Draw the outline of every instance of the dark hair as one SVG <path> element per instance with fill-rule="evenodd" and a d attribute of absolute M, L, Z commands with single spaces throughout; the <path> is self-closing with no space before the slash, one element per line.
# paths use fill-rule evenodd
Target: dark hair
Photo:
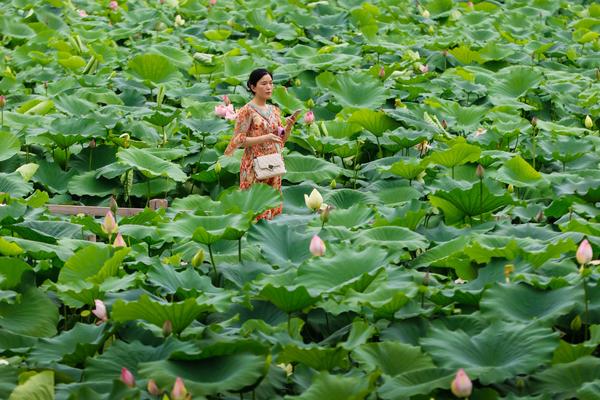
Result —
<path fill-rule="evenodd" d="M 251 86 L 256 86 L 256 85 L 260 79 L 266 75 L 268 75 L 272 78 L 273 78 L 272 74 L 267 69 L 261 68 L 259 68 L 254 70 L 250 73 L 249 78 L 247 82 L 247 88 L 251 93 L 255 93 L 254 92 L 251 88 Z"/>

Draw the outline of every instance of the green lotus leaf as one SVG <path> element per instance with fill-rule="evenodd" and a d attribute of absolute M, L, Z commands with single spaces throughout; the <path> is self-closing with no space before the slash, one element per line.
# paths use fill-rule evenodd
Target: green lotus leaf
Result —
<path fill-rule="evenodd" d="M 433 328 L 428 336 L 420 340 L 421 345 L 432 357 L 437 365 L 443 368 L 454 369 L 463 368 L 468 369 L 478 376 L 480 381 L 483 385 L 503 381 L 517 375 L 531 372 L 550 360 L 554 350 L 558 345 L 558 334 L 551 329 L 532 324 L 523 324 L 496 322 L 475 335 L 470 335 L 461 330 L 452 331 L 444 327 Z"/>
<path fill-rule="evenodd" d="M 11 158 L 20 151 L 21 144 L 18 138 L 14 135 L 9 132 L 4 131 L 0 131 L 0 162 Z"/>
<path fill-rule="evenodd" d="M 161 288 L 165 293 L 174 294 L 179 292 L 190 293 L 189 297 L 194 295 L 194 293 L 214 293 L 222 291 L 212 286 L 209 276 L 200 275 L 195 269 L 188 268 L 180 272 L 169 266 L 164 266 L 155 266 L 147 274 L 148 281 L 158 288 Z"/>
<path fill-rule="evenodd" d="M 322 90 L 331 92 L 337 101 L 344 107 L 359 108 L 375 108 L 381 106 L 385 101 L 388 96 L 386 91 L 381 83 L 370 75 L 362 73 L 352 73 L 348 72 L 336 75 L 330 72 L 324 72 L 317 77 L 316 82 Z"/>
<path fill-rule="evenodd" d="M 489 89 L 489 97 L 491 102 L 495 105 L 510 105 L 528 109 L 532 107 L 520 102 L 516 101 L 529 90 L 538 86 L 543 78 L 541 73 L 534 68 L 525 66 L 512 66 L 504 69 L 498 72 L 495 83 Z"/>
<path fill-rule="evenodd" d="M 585 356 L 573 362 L 557 364 L 533 376 L 535 384 L 536 392 L 551 393 L 558 399 L 581 398 L 576 394 L 586 384 L 600 381 L 600 358 L 589 356 Z M 586 392 L 594 390 L 590 387 L 586 386 Z"/>
<path fill-rule="evenodd" d="M 557 364 L 573 362 L 583 357 L 587 356 L 592 355 L 595 349 L 596 344 L 591 345 L 587 342 L 576 344 L 572 344 L 565 341 L 561 340 L 559 345 L 556 349 L 553 355 L 552 363 L 553 365 Z M 594 340 L 590 340 L 591 342 L 595 342 Z"/>
<path fill-rule="evenodd" d="M 496 179 L 502 182 L 513 185 L 517 187 L 528 187 L 533 186 L 540 182 L 543 179 L 540 173 L 534 169 L 531 165 L 518 155 L 505 162 L 503 166 L 499 168 L 496 174 Z"/>
<path fill-rule="evenodd" d="M 303 110 L 305 107 L 303 103 L 292 94 L 283 87 L 279 86 L 273 90 L 273 101 L 281 107 L 284 112 L 292 113 L 297 110 Z"/>
<path fill-rule="evenodd" d="M 448 52 L 462 64 L 466 65 L 474 63 L 483 64 L 485 60 L 478 51 L 473 50 L 469 48 L 469 47 L 465 45 L 461 45 L 450 50 Z"/>
<path fill-rule="evenodd" d="M 293 183 L 303 182 L 307 180 L 311 180 L 317 182 L 329 181 L 337 177 L 345 171 L 343 169 L 335 164 L 328 162 L 322 159 L 311 156 L 307 156 L 296 153 L 291 153 L 284 157 L 285 166 L 287 170 L 287 173 L 283 175 L 283 179 Z"/>
<path fill-rule="evenodd" d="M 437 164 L 450 168 L 470 162 L 474 162 L 478 161 L 481 155 L 481 148 L 476 145 L 472 145 L 465 143 L 458 143 L 446 150 L 433 152 L 432 154 L 425 158 L 423 162 Z"/>
<path fill-rule="evenodd" d="M 0 289 L 4 290 L 7 289 L 12 289 L 18 286 L 21 282 L 23 275 L 28 271 L 32 270 L 31 266 L 18 258 L 8 257 L 0 257 Z M 9 246 L 12 244 L 5 242 L 0 246 L 5 245 Z M 6 252 L 0 249 L 0 253 L 4 254 Z"/>
<path fill-rule="evenodd" d="M 428 242 L 425 237 L 404 227 L 396 226 L 383 226 L 363 230 L 355 236 L 356 238 L 356 243 L 368 246 L 380 246 L 393 249 L 406 249 L 410 250 L 423 249 L 427 248 Z"/>
<path fill-rule="evenodd" d="M 206 312 L 212 309 L 212 305 L 202 302 L 203 298 L 189 298 L 183 301 L 168 303 L 151 300 L 149 296 L 145 294 L 136 301 L 126 302 L 120 299 L 115 302 L 110 313 L 111 317 L 114 321 L 121 322 L 140 320 L 144 320 L 162 329 L 162 327 L 165 321 L 169 320 L 172 324 L 174 332 L 179 333 L 194 321 L 201 313 Z"/>
<path fill-rule="evenodd" d="M 299 263 L 310 257 L 309 246 L 311 239 L 311 235 L 297 232 L 294 227 L 287 224 L 254 224 L 248 232 L 248 242 L 257 245 L 261 248 L 264 257 L 270 262 L 276 265 L 285 265 L 289 263 Z"/>
<path fill-rule="evenodd" d="M 426 169 L 426 164 L 419 160 L 411 159 L 407 160 L 401 160 L 394 163 L 390 166 L 381 170 L 387 171 L 393 174 L 409 180 L 413 180 Z"/>
<path fill-rule="evenodd" d="M 412 346 L 404 343 L 391 341 L 384 341 L 386 342 L 364 344 L 355 349 L 352 353 L 352 357 L 369 371 L 380 369 L 383 374 L 391 376 L 396 376 L 411 371 L 427 368 L 433 368 L 434 364 L 429 356 L 423 353 L 419 347 Z"/>
<path fill-rule="evenodd" d="M 19 172 L 14 172 L 9 174 L 4 173 L 0 173 L 0 193 L 10 193 L 14 197 L 23 197 L 32 192 L 34 187 L 29 183 L 24 181 Z"/>
<path fill-rule="evenodd" d="M 305 286 L 312 293 L 317 294 L 322 292 L 337 291 L 345 289 L 343 288 L 351 287 L 358 291 L 362 291 L 374 279 L 377 272 L 381 267 L 385 266 L 385 260 L 387 252 L 381 248 L 372 246 L 360 251 L 348 248 L 339 249 L 333 257 L 325 256 L 310 260 L 304 263 L 298 268 L 297 277 L 293 283 Z"/>
<path fill-rule="evenodd" d="M 375 111 L 368 109 L 360 109 L 353 113 L 348 120 L 348 122 L 358 124 L 376 136 L 382 136 L 384 132 L 393 130 L 399 126 L 398 122 L 391 118 L 381 111 Z"/>
<path fill-rule="evenodd" d="M 149 48 L 150 52 L 155 52 L 165 57 L 179 68 L 186 70 L 190 68 L 193 62 L 193 58 L 187 52 L 177 48 L 178 47 L 174 46 L 159 44 L 160 45 L 155 45 Z"/>
<path fill-rule="evenodd" d="M 65 364 L 74 366 L 84 362 L 86 358 L 94 356 L 98 349 L 102 344 L 104 338 L 105 324 L 99 326 L 76 323 L 74 327 L 68 331 L 64 331 L 56 337 L 48 339 L 40 339 L 30 354 L 30 360 L 34 362 L 45 364 L 45 363 L 60 362 Z"/>
<path fill-rule="evenodd" d="M 122 149 L 116 154 L 119 161 L 126 165 L 137 169 L 151 177 L 165 176 L 178 182 L 185 182 L 187 179 L 187 175 L 175 164 L 155 156 L 149 152 L 144 150 L 131 147 L 127 149 Z"/>
<path fill-rule="evenodd" d="M 167 82 L 173 79 L 177 76 L 177 69 L 166 56 L 155 54 L 145 54 L 136 56 L 128 62 L 128 66 L 132 73 L 143 81 L 147 86 L 151 86 L 151 83 L 155 85 Z"/>
<path fill-rule="evenodd" d="M 270 186 L 265 184 L 254 184 L 247 190 L 237 190 L 228 192 L 220 197 L 221 204 L 220 208 L 225 213 L 240 213 L 244 214 L 253 211 L 253 215 L 257 215 L 270 208 L 278 207 L 282 201 L 282 196 L 277 190 Z"/>
<path fill-rule="evenodd" d="M 13 229 L 22 237 L 26 239 L 56 244 L 60 238 L 81 238 L 82 230 L 82 226 L 60 221 L 35 221 L 30 220 L 13 225 Z"/>
<path fill-rule="evenodd" d="M 321 129 L 328 136 L 339 139 L 354 139 L 361 130 L 361 125 L 347 121 L 327 120 L 329 121 L 321 121 Z"/>
<path fill-rule="evenodd" d="M 251 71 L 255 68 L 255 64 L 253 60 L 249 57 L 233 57 L 227 56 L 223 58 L 223 62 L 224 74 L 227 78 L 228 83 L 235 85 L 246 81 Z"/>
<path fill-rule="evenodd" d="M 298 286 L 294 288 L 275 286 L 268 284 L 260 291 L 259 296 L 269 301 L 283 311 L 289 313 L 302 310 L 314 304 L 319 300 L 319 296 L 311 296 L 308 291 L 304 286 Z"/>
<path fill-rule="evenodd" d="M 435 368 L 427 368 L 408 372 L 392 377 L 384 376 L 384 383 L 378 390 L 378 394 L 384 399 L 407 399 L 417 395 L 426 395 L 438 388 L 449 388 L 452 381 L 456 373 L 455 371 L 447 369 Z"/>
<path fill-rule="evenodd" d="M 76 96 L 62 95 L 54 100 L 55 107 L 61 111 L 75 116 L 82 117 L 88 114 L 97 108 L 97 105 L 91 102 Z"/>
<path fill-rule="evenodd" d="M 343 226 L 347 228 L 353 228 L 366 225 L 370 221 L 371 221 L 374 215 L 373 209 L 361 203 L 357 203 L 346 209 L 335 209 L 331 211 L 327 225 L 328 226 Z"/>
<path fill-rule="evenodd" d="M 367 205 L 376 203 L 374 196 L 370 193 L 361 191 L 343 188 L 332 191 L 328 193 L 324 196 L 324 202 L 338 209 L 347 209 L 356 205 Z M 311 193 L 305 193 L 308 195 Z"/>
<path fill-rule="evenodd" d="M 348 351 L 340 347 L 332 348 L 316 346 L 299 346 L 295 344 L 289 344 L 284 346 L 278 356 L 277 361 L 281 363 L 300 363 L 316 370 L 321 371 L 325 370 L 330 371 L 336 368 L 345 368 L 348 361 Z"/>
<path fill-rule="evenodd" d="M 43 371 L 29 377 L 27 380 L 17 386 L 10 395 L 9 400 L 43 400 L 54 399 L 54 371 Z"/>
<path fill-rule="evenodd" d="M 351 376 L 333 375 L 326 372 L 322 372 L 314 376 L 311 386 L 302 394 L 295 396 L 286 396 L 285 400 L 321 400 L 325 399 L 334 400 L 362 400 L 366 399 L 373 389 L 377 378 L 376 374 L 368 376 Z"/>
<path fill-rule="evenodd" d="M 253 213 L 250 212 L 245 214 L 231 214 L 225 215 L 203 216 L 195 217 L 194 220 L 197 226 L 192 235 L 193 240 L 197 241 L 204 244 L 210 245 L 221 239 L 230 240 L 236 240 L 241 238 L 250 227 L 250 223 Z"/>
<path fill-rule="evenodd" d="M 39 289 L 35 288 L 29 288 L 22 292 L 18 302 L 12 304 L 0 303 L 0 327 L 15 333 L 38 337 L 47 337 L 54 336 L 57 332 L 56 328 L 59 320 L 58 308 L 52 300 L 43 292 Z"/>
<path fill-rule="evenodd" d="M 193 211 L 196 213 L 210 214 L 214 209 L 219 209 L 220 205 L 219 202 L 215 202 L 209 196 L 194 195 L 189 196 L 175 199 L 171 205 L 170 203 L 170 208 L 175 210 L 188 211 Z"/>
<path fill-rule="evenodd" d="M 77 175 L 77 170 L 73 169 L 69 169 L 68 171 L 64 171 L 55 163 L 50 163 L 44 160 L 38 161 L 39 167 L 36 173 L 32 178 L 34 182 L 41 185 L 51 193 L 56 193 L 63 194 L 67 192 L 72 177 Z"/>
<path fill-rule="evenodd" d="M 119 270 L 121 263 L 130 251 L 130 248 L 124 248 L 114 252 L 108 247 L 101 248 L 90 245 L 78 251 L 66 261 L 64 267 L 60 270 L 58 278 L 58 283 L 65 283 L 84 280 L 93 283 L 100 283 L 105 279 L 109 277 L 116 276 Z"/>
<path fill-rule="evenodd" d="M 524 323 L 535 320 L 552 323 L 559 317 L 566 314 L 578 304 L 583 304 L 583 292 L 578 286 L 571 286 L 550 290 L 542 290 L 523 284 L 497 284 L 486 290 L 480 303 L 480 310 L 490 318 L 516 321 Z"/>

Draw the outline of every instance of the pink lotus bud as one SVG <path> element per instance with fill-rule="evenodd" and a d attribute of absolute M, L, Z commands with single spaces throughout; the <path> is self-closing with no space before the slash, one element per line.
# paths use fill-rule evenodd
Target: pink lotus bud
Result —
<path fill-rule="evenodd" d="M 6 99 L 4 95 L 0 95 L 0 108 L 4 108 L 4 107 L 6 104 Z"/>
<path fill-rule="evenodd" d="M 483 179 L 485 170 L 481 164 L 477 164 L 479 165 L 476 168 L 476 174 L 479 179 Z"/>
<path fill-rule="evenodd" d="M 171 399 L 174 400 L 185 400 L 188 394 L 184 384 L 183 378 L 177 377 L 174 385 L 171 392 Z"/>
<path fill-rule="evenodd" d="M 451 384 L 451 390 L 453 394 L 457 397 L 461 398 L 465 398 L 470 396 L 472 391 L 472 383 L 465 371 L 461 367 L 457 372 L 455 377 Z"/>
<path fill-rule="evenodd" d="M 385 78 L 385 68 L 382 66 L 379 71 L 379 74 L 378 74 L 381 79 Z"/>
<path fill-rule="evenodd" d="M 211 0 L 209 1 L 210 5 L 216 5 L 217 1 L 218 0 Z"/>
<path fill-rule="evenodd" d="M 118 211 L 118 205 L 114 196 L 111 196 L 110 200 L 109 201 L 109 208 L 113 214 L 114 215 L 116 215 Z"/>
<path fill-rule="evenodd" d="M 127 247 L 127 245 L 122 236 L 121 233 L 118 233 L 113 243 L 113 246 L 118 247 Z"/>
<path fill-rule="evenodd" d="M 161 394 L 161 390 L 158 387 L 154 379 L 151 379 L 148 381 L 147 388 L 148 393 L 154 396 L 157 396 Z"/>
<path fill-rule="evenodd" d="M 117 2 L 118 1 L 112 0 L 109 4 L 109 8 L 114 11 L 116 11 L 117 10 L 119 6 Z"/>
<path fill-rule="evenodd" d="M 104 221 L 101 226 L 102 231 L 108 235 L 110 235 L 114 234 L 118 232 L 118 226 L 114 217 L 111 211 L 109 210 L 106 215 Z"/>
<path fill-rule="evenodd" d="M 449 56 L 447 55 L 449 54 L 447 49 L 446 49 L 442 51 L 442 55 L 445 57 Z"/>
<path fill-rule="evenodd" d="M 102 300 L 97 299 L 93 301 L 95 302 L 95 308 L 92 312 L 101 322 L 105 322 L 108 320 L 108 316 L 107 312 L 106 307 Z"/>
<path fill-rule="evenodd" d="M 580 244 L 577 250 L 576 254 L 576 258 L 577 262 L 581 265 L 585 265 L 587 264 L 592 260 L 593 256 L 593 251 L 591 246 L 587 239 L 584 239 Z"/>
<path fill-rule="evenodd" d="M 225 105 L 227 105 L 231 104 L 231 102 L 228 97 L 227 95 L 223 95 L 223 101 Z"/>
<path fill-rule="evenodd" d="M 474 7 L 474 5 L 472 1 L 468 1 L 467 3 L 467 7 L 471 9 L 475 8 Z"/>
<path fill-rule="evenodd" d="M 312 255 L 315 256 L 321 256 L 325 255 L 326 247 L 323 241 L 321 240 L 319 236 L 315 235 L 314 235 L 310 243 L 309 249 Z"/>
<path fill-rule="evenodd" d="M 78 14 L 81 18 L 87 17 L 88 15 L 86 11 L 81 9 L 77 10 Z"/>
<path fill-rule="evenodd" d="M 305 115 L 304 117 L 304 121 L 306 124 L 310 124 L 314 122 L 314 114 L 312 111 L 308 111 Z"/>
<path fill-rule="evenodd" d="M 122 367 L 121 371 L 121 375 L 120 377 L 121 381 L 125 383 L 128 387 L 132 388 L 135 387 L 135 379 L 132 373 L 127 368 L 123 367 Z"/>
<path fill-rule="evenodd" d="M 420 65 L 419 68 L 420 72 L 424 74 L 428 72 L 429 70 L 429 68 L 427 64 L 423 64 L 425 65 Z"/>

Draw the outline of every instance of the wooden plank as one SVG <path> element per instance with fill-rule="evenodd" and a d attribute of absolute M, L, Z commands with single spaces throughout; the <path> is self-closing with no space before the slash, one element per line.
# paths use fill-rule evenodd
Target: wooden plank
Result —
<path fill-rule="evenodd" d="M 69 215 L 74 215 L 81 214 L 99 217 L 104 217 L 110 209 L 109 207 L 91 206 L 63 205 L 58 205 L 48 204 L 47 207 L 50 212 L 58 214 Z M 117 214 L 121 216 L 132 216 L 141 213 L 145 208 L 118 208 Z M 155 210 L 161 208 L 168 208 L 168 201 L 165 199 L 152 199 L 149 203 L 149 208 Z"/>

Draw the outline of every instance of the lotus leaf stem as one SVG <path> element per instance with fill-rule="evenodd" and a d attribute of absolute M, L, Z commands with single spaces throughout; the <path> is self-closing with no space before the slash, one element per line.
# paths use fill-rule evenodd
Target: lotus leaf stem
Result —
<path fill-rule="evenodd" d="M 214 275 L 215 281 L 217 277 L 216 263 L 215 265 L 215 263 L 212 250 L 212 246 L 209 244 L 208 243 L 209 254 Z"/>
<path fill-rule="evenodd" d="M 589 308 L 588 304 L 589 302 L 589 298 L 587 284 L 587 278 L 584 274 L 583 278 L 584 300 L 584 314 L 585 318 L 584 325 L 584 341 L 589 339 Z"/>
<path fill-rule="evenodd" d="M 241 236 L 238 240 L 238 259 L 241 264 L 242 262 L 242 250 L 241 252 L 242 247 L 241 240 Z"/>

